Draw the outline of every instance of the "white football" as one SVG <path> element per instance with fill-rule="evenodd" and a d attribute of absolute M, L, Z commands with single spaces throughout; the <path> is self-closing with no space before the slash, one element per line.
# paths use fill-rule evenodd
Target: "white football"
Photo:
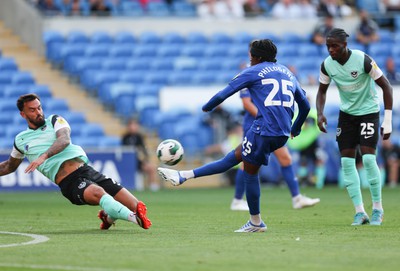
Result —
<path fill-rule="evenodd" d="M 181 144 L 177 140 L 171 139 L 166 139 L 159 144 L 157 148 L 157 156 L 160 162 L 167 165 L 172 166 L 178 164 L 182 159 L 184 154 L 184 150 Z"/>

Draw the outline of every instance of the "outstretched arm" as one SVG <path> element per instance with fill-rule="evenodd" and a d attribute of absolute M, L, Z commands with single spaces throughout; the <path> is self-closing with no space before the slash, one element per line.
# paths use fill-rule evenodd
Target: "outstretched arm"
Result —
<path fill-rule="evenodd" d="M 23 159 L 18 159 L 11 156 L 10 155 L 9 159 L 0 163 L 0 176 L 3 176 L 13 172 L 18 168 L 21 163 L 22 163 Z"/>

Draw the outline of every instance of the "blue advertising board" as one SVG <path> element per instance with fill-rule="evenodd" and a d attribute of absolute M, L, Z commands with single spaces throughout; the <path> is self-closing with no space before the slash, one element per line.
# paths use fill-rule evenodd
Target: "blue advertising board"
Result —
<path fill-rule="evenodd" d="M 135 188 L 136 166 L 137 162 L 135 150 L 131 149 L 116 148 L 116 149 L 100 151 L 86 151 L 90 161 L 89 165 L 100 172 L 116 181 L 120 182 L 124 187 L 131 190 Z M 50 191 L 59 190 L 58 186 L 53 183 L 39 172 L 37 170 L 30 174 L 23 173 L 24 171 L 29 164 L 29 162 L 25 159 L 18 169 L 13 173 L 0 177 L 0 192 L 11 191 Z M 7 160 L 10 154 L 3 152 L 0 155 L 0 162 Z"/>

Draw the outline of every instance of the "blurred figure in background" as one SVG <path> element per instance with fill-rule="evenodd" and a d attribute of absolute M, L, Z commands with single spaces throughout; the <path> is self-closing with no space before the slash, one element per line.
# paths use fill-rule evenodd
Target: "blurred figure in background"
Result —
<path fill-rule="evenodd" d="M 382 142 L 382 146 L 381 151 L 384 162 L 385 167 L 387 174 L 387 183 L 389 187 L 393 188 L 397 187 L 398 181 L 399 181 L 400 151 L 400 147 L 396 144 L 394 144 L 390 139 L 388 140 L 383 140 Z"/>
<path fill-rule="evenodd" d="M 280 19 L 288 19 L 301 18 L 301 13 L 302 11 L 299 5 L 293 0 L 279 0 L 278 2 L 274 4 L 271 10 L 270 14 L 273 18 Z"/>
<path fill-rule="evenodd" d="M 131 146 L 135 149 L 137 156 L 137 170 L 145 174 L 150 191 L 156 191 L 160 189 L 160 185 L 159 181 L 157 177 L 156 166 L 150 161 L 143 134 L 142 134 L 140 125 L 136 119 L 129 119 L 127 126 L 127 132 L 123 135 L 122 140 L 122 144 L 125 146 Z"/>
<path fill-rule="evenodd" d="M 317 45 L 325 45 L 325 42 L 326 36 L 334 27 L 334 18 L 333 16 L 328 14 L 324 17 L 322 22 L 318 23 L 316 27 L 314 28 L 311 39 L 312 42 Z"/>
<path fill-rule="evenodd" d="M 325 183 L 326 167 L 325 169 L 326 154 L 319 146 L 318 138 L 321 132 L 318 127 L 317 120 L 317 112 L 315 108 L 311 108 L 309 113 L 302 127 L 302 131 L 299 136 L 288 140 L 288 145 L 291 150 L 298 151 L 300 156 L 300 165 L 297 173 L 300 183 L 304 183 L 308 185 L 315 185 L 318 189 L 322 189 Z"/>
<path fill-rule="evenodd" d="M 396 64 L 393 57 L 388 57 L 385 64 L 385 68 L 386 76 L 389 81 L 392 85 L 399 85 L 400 83 L 400 71 L 399 73 L 396 69 Z"/>
<path fill-rule="evenodd" d="M 361 10 L 359 14 L 360 21 L 358 27 L 357 25 L 356 34 L 356 40 L 360 43 L 366 46 L 370 45 L 370 44 L 378 41 L 379 40 L 379 36 L 378 31 L 379 31 L 379 27 L 376 22 L 371 19 L 368 12 L 365 10 Z"/>

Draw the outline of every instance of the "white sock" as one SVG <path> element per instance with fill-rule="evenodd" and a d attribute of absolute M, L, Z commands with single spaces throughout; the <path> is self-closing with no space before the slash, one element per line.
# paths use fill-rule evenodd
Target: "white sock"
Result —
<path fill-rule="evenodd" d="M 373 209 L 381 210 L 382 212 L 383 208 L 382 203 L 381 201 L 377 202 L 373 202 Z"/>
<path fill-rule="evenodd" d="M 250 218 L 251 223 L 257 226 L 261 224 L 261 215 L 259 214 L 257 215 L 251 215 Z"/>
<path fill-rule="evenodd" d="M 194 174 L 193 170 L 187 170 L 183 171 L 179 171 L 180 176 L 184 178 L 189 179 L 194 178 Z"/>
<path fill-rule="evenodd" d="M 363 212 L 361 213 L 366 213 L 364 207 L 364 206 L 362 203 L 361 205 L 355 206 L 356 213 Z"/>
<path fill-rule="evenodd" d="M 136 215 L 132 212 L 131 212 L 128 217 L 128 221 L 134 222 L 134 223 L 138 224 L 136 219 Z"/>

